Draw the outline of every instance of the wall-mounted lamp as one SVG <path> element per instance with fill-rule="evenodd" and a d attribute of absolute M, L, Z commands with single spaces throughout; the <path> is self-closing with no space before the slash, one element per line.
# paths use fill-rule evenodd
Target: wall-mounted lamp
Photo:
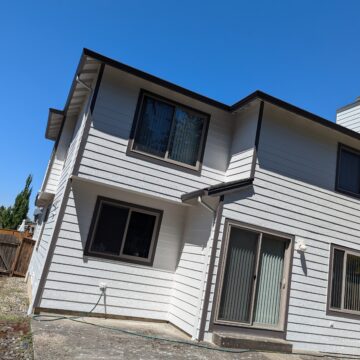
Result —
<path fill-rule="evenodd" d="M 306 243 L 305 245 L 305 240 L 303 239 L 297 239 L 295 243 L 295 250 L 299 252 L 306 252 L 307 248 Z"/>

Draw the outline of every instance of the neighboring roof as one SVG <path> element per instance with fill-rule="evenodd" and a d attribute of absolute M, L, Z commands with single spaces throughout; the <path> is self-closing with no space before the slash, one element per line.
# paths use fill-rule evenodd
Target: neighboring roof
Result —
<path fill-rule="evenodd" d="M 360 97 L 358 97 L 355 101 L 351 103 L 341 107 L 338 109 L 336 111 L 337 115 L 339 113 L 347 110 L 360 105 Z"/>
<path fill-rule="evenodd" d="M 254 178 L 248 178 L 229 182 L 224 182 L 214 185 L 198 190 L 192 192 L 186 193 L 181 196 L 181 200 L 184 202 L 198 197 L 199 196 L 217 196 L 245 187 L 252 185 Z"/>
<path fill-rule="evenodd" d="M 319 116 L 258 90 L 232 105 L 228 105 L 215 100 L 197 93 L 165 80 L 122 63 L 86 48 L 84 48 L 80 60 L 64 110 L 65 116 L 71 106 L 73 95 L 77 88 L 76 77 L 79 74 L 86 74 L 89 70 L 84 69 L 87 66 L 91 66 L 90 72 L 94 73 L 94 59 L 99 63 L 103 63 L 159 85 L 197 100 L 228 112 L 233 112 L 245 105 L 257 99 L 267 102 L 306 118 L 314 122 L 338 132 L 360 140 L 360 134 L 354 131 L 337 124 Z"/>

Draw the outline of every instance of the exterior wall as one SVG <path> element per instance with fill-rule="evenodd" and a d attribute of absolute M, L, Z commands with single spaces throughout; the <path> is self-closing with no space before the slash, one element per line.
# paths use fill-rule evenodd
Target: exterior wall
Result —
<path fill-rule="evenodd" d="M 341 109 L 337 112 L 336 121 L 338 124 L 348 128 L 355 131 L 360 132 L 360 104 L 358 100 L 357 102 L 353 104 L 353 106 L 346 108 L 342 111 Z"/>
<path fill-rule="evenodd" d="M 293 255 L 292 277 L 290 295 L 286 339 L 291 342 L 296 350 L 308 350 L 359 355 L 360 321 L 344 316 L 329 316 L 326 311 L 328 285 L 330 244 L 333 243 L 360 250 L 359 238 L 360 234 L 360 200 L 334 192 L 336 168 L 337 140 L 355 146 L 354 140 L 344 137 L 340 138 L 331 132 L 294 115 L 274 108 L 266 103 L 260 139 L 258 159 L 253 188 L 225 197 L 222 226 L 220 232 L 216 264 L 218 262 L 225 218 L 235 219 L 249 224 L 295 235 L 296 238 L 304 239 L 308 250 L 302 255 L 295 251 Z M 213 284 L 216 281 L 217 267 L 215 268 Z"/>
<path fill-rule="evenodd" d="M 195 205 L 187 208 L 186 220 L 184 228 L 182 246 L 177 267 L 174 276 L 174 281 L 171 300 L 171 304 L 169 312 L 169 320 L 184 331 L 190 334 L 195 338 L 198 338 L 198 330 L 205 283 L 206 269 L 209 252 L 209 246 L 211 242 L 213 214 L 208 210 L 199 205 Z"/>
<path fill-rule="evenodd" d="M 173 285 L 174 272 L 177 264 L 181 246 L 185 214 L 185 206 L 178 205 L 114 188 L 77 180 L 73 180 L 70 195 L 67 201 L 64 217 L 61 226 L 48 275 L 46 281 L 40 307 L 88 312 L 94 305 L 100 296 L 99 283 L 106 282 L 108 287 L 106 291 L 106 310 L 108 314 L 164 320 L 168 320 L 168 315 Z M 97 196 L 103 196 L 164 210 L 153 266 L 140 265 L 118 261 L 107 260 L 94 257 L 84 257 L 83 251 L 88 235 L 89 228 Z M 105 308 L 102 300 L 94 312 L 99 313 L 105 313 Z"/>
<path fill-rule="evenodd" d="M 76 117 L 67 117 L 57 147 L 55 146 L 49 162 L 42 186 L 41 191 L 47 192 L 55 194 L 62 174 L 65 162 L 67 157 L 69 146 L 72 140 L 78 129 L 75 127 L 79 125 Z"/>
<path fill-rule="evenodd" d="M 87 116 L 84 109 L 75 124 L 72 120 L 69 126 L 65 126 L 59 142 L 58 151 L 61 154 L 67 154 L 57 186 L 57 188 L 49 214 L 47 222 L 37 225 L 35 232 L 39 237 L 40 233 L 41 237 L 34 239 L 38 242 L 33 252 L 29 267 L 28 273 L 31 279 L 32 289 L 32 299 L 34 299 L 44 267 L 57 218 L 59 213 L 59 209 L 63 199 L 66 186 L 69 178 L 72 172 L 75 161 L 79 148 Z M 41 229 L 37 229 L 43 226 L 44 227 L 42 233 Z"/>
<path fill-rule="evenodd" d="M 179 202 L 182 194 L 224 181 L 229 158 L 229 144 L 231 140 L 231 115 L 225 112 L 160 87 L 154 84 L 106 66 L 97 99 L 96 110 L 79 170 L 79 176 L 147 194 L 156 196 L 165 199 Z M 126 154 L 129 138 L 139 94 L 141 88 L 211 114 L 210 124 L 208 134 L 201 174 L 195 173 L 184 168 L 175 167 L 164 162 L 160 164 L 150 160 L 142 160 Z"/>
<path fill-rule="evenodd" d="M 228 168 L 226 174 L 226 181 L 234 181 L 252 177 L 253 164 L 255 153 L 255 140 L 258 120 L 260 102 L 253 102 L 249 107 L 236 114 L 234 121 L 232 142 L 230 152 L 230 158 Z"/>

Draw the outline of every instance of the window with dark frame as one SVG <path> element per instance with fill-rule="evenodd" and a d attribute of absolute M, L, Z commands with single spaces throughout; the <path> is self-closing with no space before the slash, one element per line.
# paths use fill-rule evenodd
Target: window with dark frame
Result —
<path fill-rule="evenodd" d="M 132 142 L 130 147 L 131 151 L 143 154 L 175 164 L 180 165 L 198 170 L 201 164 L 203 151 L 205 144 L 205 138 L 209 120 L 209 115 L 200 112 L 189 108 L 146 93 L 144 93 L 140 96 L 139 103 L 140 108 L 137 119 L 135 119 L 134 132 Z"/>
<path fill-rule="evenodd" d="M 336 185 L 336 190 L 350 195 L 360 197 L 360 151 L 355 150 L 350 148 L 343 145 L 339 145 L 338 158 L 337 178 Z"/>
<path fill-rule="evenodd" d="M 332 255 L 331 268 L 330 270 L 331 276 L 329 309 L 332 310 L 358 314 L 360 315 L 360 252 L 355 251 L 348 249 L 335 246 L 332 246 L 331 257 Z"/>
<path fill-rule="evenodd" d="M 94 213 L 85 250 L 85 255 L 102 257 L 146 264 L 152 264 L 153 259 L 162 216 L 162 211 L 110 199 L 99 197 L 96 204 Z"/>

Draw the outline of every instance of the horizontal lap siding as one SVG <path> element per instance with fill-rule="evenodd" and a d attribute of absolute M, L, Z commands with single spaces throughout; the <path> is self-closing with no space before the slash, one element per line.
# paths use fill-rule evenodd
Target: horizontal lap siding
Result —
<path fill-rule="evenodd" d="M 86 119 L 86 118 L 83 112 L 79 117 L 70 144 L 64 144 L 63 139 L 60 139 L 58 150 L 64 152 L 64 148 L 68 149 L 66 161 L 62 169 L 61 175 L 58 181 L 57 187 L 53 202 L 49 213 L 48 220 L 44 225 L 44 229 L 41 237 L 37 241 L 39 242 L 34 249 L 29 267 L 29 273 L 31 277 L 32 287 L 32 298 L 34 299 L 39 283 L 43 270 L 52 237 L 54 228 L 63 198 L 67 182 L 70 175 L 71 174 L 78 151 L 82 134 Z M 62 136 L 68 139 L 71 134 L 63 133 Z M 37 227 L 43 226 L 40 223 Z"/>
<path fill-rule="evenodd" d="M 209 241 L 211 230 L 212 214 L 207 210 L 199 206 L 188 208 L 183 238 L 183 246 L 175 273 L 172 294 L 171 304 L 169 312 L 169 320 L 184 331 L 195 337 L 197 336 L 197 331 L 200 313 L 200 309 L 203 293 L 207 248 Z"/>
<path fill-rule="evenodd" d="M 58 237 L 41 304 L 41 307 L 88 312 L 94 305 L 100 297 L 99 282 L 107 283 L 106 298 L 106 310 L 102 299 L 94 312 L 116 315 L 168 320 L 168 313 L 171 300 L 174 273 L 180 251 L 185 209 L 181 206 L 155 199 L 81 181 L 73 181 L 72 190 L 68 199 L 62 224 Z M 114 261 L 90 257 L 84 257 L 83 253 L 96 200 L 98 195 L 159 209 L 164 210 L 153 266 L 144 266 L 118 261 Z"/>
<path fill-rule="evenodd" d="M 360 105 L 357 105 L 343 111 L 338 112 L 337 115 L 336 121 L 338 124 L 348 128 L 355 131 L 360 132 Z"/>
<path fill-rule="evenodd" d="M 244 110 L 235 116 L 233 128 L 233 136 L 230 154 L 230 158 L 228 168 L 226 172 L 226 181 L 233 181 L 251 177 L 252 173 L 253 163 L 255 151 L 255 141 L 258 118 L 259 107 L 259 103 L 255 102 L 250 108 Z"/>
<path fill-rule="evenodd" d="M 286 339 L 294 344 L 294 349 L 333 352 L 359 355 L 360 327 L 360 320 L 337 316 L 326 315 L 329 266 L 330 244 L 334 243 L 360 251 L 360 202 L 356 199 L 342 195 L 333 191 L 335 181 L 337 142 L 321 133 L 319 129 L 310 127 L 303 119 L 284 117 L 282 112 L 266 110 L 266 104 L 260 140 L 258 164 L 256 170 L 253 191 L 248 190 L 225 197 L 223 219 L 228 218 L 278 231 L 292 234 L 305 240 L 307 247 L 303 260 L 296 250 L 293 255 L 292 276 Z"/>
<path fill-rule="evenodd" d="M 156 196 L 175 201 L 179 201 L 182 194 L 199 189 L 224 181 L 228 158 L 228 145 L 231 135 L 231 120 L 229 115 L 219 110 L 186 98 L 155 85 L 120 72 L 115 69 L 106 67 L 101 87 L 99 92 L 92 124 L 86 144 L 79 170 L 79 176 L 150 195 Z M 211 114 L 210 124 L 201 175 L 166 164 L 162 165 L 154 162 L 135 158 L 126 154 L 131 129 L 140 88 L 144 88 L 148 90 L 175 100 Z"/>

